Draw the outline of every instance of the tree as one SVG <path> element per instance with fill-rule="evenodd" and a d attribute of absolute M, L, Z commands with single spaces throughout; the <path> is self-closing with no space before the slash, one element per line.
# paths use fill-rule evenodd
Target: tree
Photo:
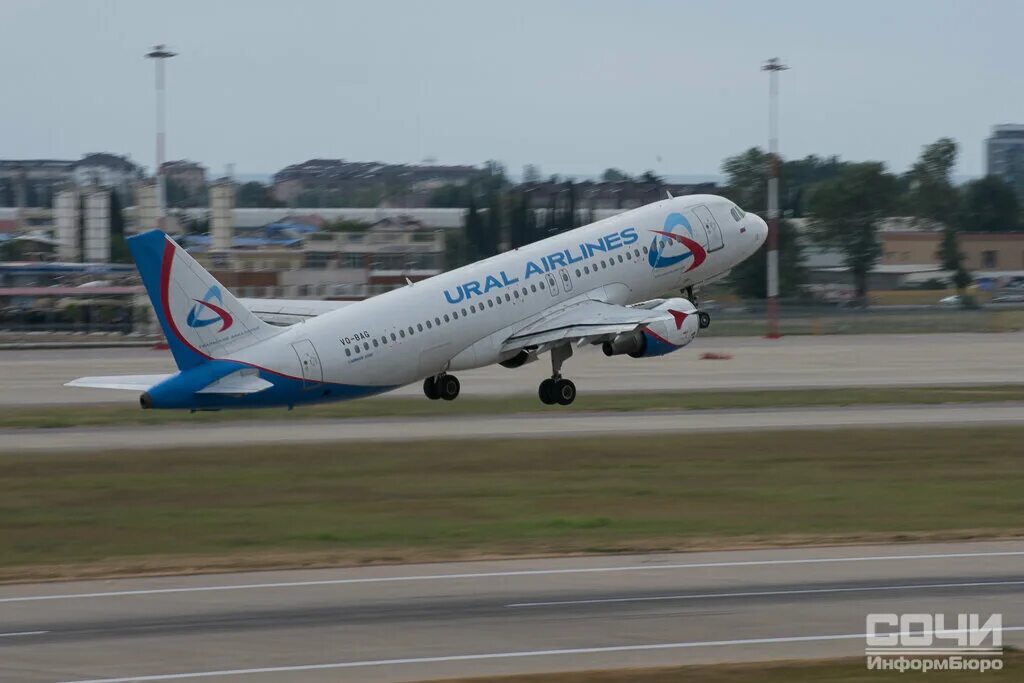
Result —
<path fill-rule="evenodd" d="M 602 174 L 600 179 L 604 182 L 629 182 L 633 180 L 629 175 L 617 168 L 607 168 Z"/>
<path fill-rule="evenodd" d="M 534 164 L 527 164 L 523 167 L 522 176 L 522 183 L 539 183 L 542 179 L 542 175 L 540 167 Z"/>
<path fill-rule="evenodd" d="M 765 212 L 767 200 L 767 177 L 769 169 L 769 155 L 758 147 L 728 158 L 723 162 L 722 169 L 727 177 L 727 183 L 722 193 L 746 210 L 761 213 Z M 840 161 L 837 156 L 825 157 L 810 155 L 803 159 L 781 162 L 779 171 L 780 181 L 780 207 L 784 215 L 797 217 L 804 216 L 803 199 L 809 187 L 826 180 L 835 178 L 848 163 Z"/>
<path fill-rule="evenodd" d="M 960 223 L 963 229 L 970 232 L 995 232 L 1016 230 L 1019 223 L 1019 208 L 1017 198 L 1011 186 L 999 177 L 990 175 L 967 183 L 964 190 L 963 205 L 960 218 Z"/>
<path fill-rule="evenodd" d="M 664 179 L 656 174 L 651 170 L 647 170 L 638 178 L 639 182 L 657 185 L 664 185 Z"/>
<path fill-rule="evenodd" d="M 279 201 L 273 197 L 269 186 L 256 181 L 251 181 L 239 185 L 236 190 L 235 201 L 236 208 L 253 208 L 276 207 L 284 206 L 284 203 Z"/>
<path fill-rule="evenodd" d="M 885 171 L 881 162 L 864 162 L 845 166 L 836 178 L 819 183 L 811 193 L 808 207 L 811 214 L 810 225 L 813 237 L 822 244 L 841 249 L 845 263 L 853 275 L 857 299 L 863 302 L 866 298 L 868 274 L 881 255 L 882 248 L 877 235 L 877 223 L 895 204 L 898 194 L 898 179 Z"/>
<path fill-rule="evenodd" d="M 958 241 L 958 233 L 955 227 L 950 224 L 945 226 L 942 240 L 937 255 L 942 264 L 943 269 L 954 273 L 952 279 L 962 302 L 966 301 L 966 288 L 970 283 L 972 279 L 964 264 L 965 259 L 964 254 L 960 251 Z"/>
<path fill-rule="evenodd" d="M 509 207 L 508 214 L 509 248 L 514 249 L 530 244 L 538 239 L 535 212 L 529 207 L 528 200 L 524 193 L 520 191 L 511 193 L 508 198 Z"/>
<path fill-rule="evenodd" d="M 952 184 L 951 175 L 957 156 L 957 145 L 951 138 L 942 138 L 923 148 L 921 156 L 908 173 L 909 186 L 908 207 L 911 214 L 917 218 L 945 224 L 955 222 L 960 208 L 960 196 L 958 190 Z"/>
<path fill-rule="evenodd" d="M 475 199 L 471 197 L 464 219 L 463 238 L 465 249 L 460 256 L 464 258 L 464 262 L 470 262 L 481 259 L 485 254 L 484 250 L 486 238 L 484 234 L 485 228 L 481 217 L 477 209 Z"/>

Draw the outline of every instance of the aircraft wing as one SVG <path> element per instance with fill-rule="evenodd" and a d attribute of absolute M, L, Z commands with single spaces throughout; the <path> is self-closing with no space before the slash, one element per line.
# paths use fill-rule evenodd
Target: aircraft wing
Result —
<path fill-rule="evenodd" d="M 640 326 L 663 320 L 671 320 L 673 316 L 665 311 L 645 309 L 642 304 L 628 307 L 595 300 L 587 300 L 558 309 L 516 332 L 505 340 L 502 350 L 507 351 L 529 347 L 538 347 L 566 340 L 578 341 L 582 343 L 597 341 L 605 337 L 634 330 Z"/>
<path fill-rule="evenodd" d="M 172 376 L 172 374 L 158 374 L 156 375 L 138 375 L 104 376 L 83 377 L 67 382 L 64 386 L 145 391 Z"/>
<path fill-rule="evenodd" d="M 291 325 L 354 303 L 353 301 L 332 301 L 305 299 L 298 300 L 278 299 L 240 298 L 239 301 L 254 314 L 265 322 L 275 325 Z"/>

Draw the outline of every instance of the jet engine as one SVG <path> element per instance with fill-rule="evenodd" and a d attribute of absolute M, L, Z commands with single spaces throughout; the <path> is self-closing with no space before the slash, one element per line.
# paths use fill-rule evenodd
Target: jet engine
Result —
<path fill-rule="evenodd" d="M 690 343 L 696 336 L 699 326 L 697 310 L 689 300 L 682 298 L 672 298 L 661 303 L 652 310 L 665 312 L 669 315 L 669 319 L 651 323 L 637 330 L 619 334 L 611 340 L 603 343 L 602 348 L 606 356 L 627 354 L 634 358 L 661 356 L 677 350 Z"/>

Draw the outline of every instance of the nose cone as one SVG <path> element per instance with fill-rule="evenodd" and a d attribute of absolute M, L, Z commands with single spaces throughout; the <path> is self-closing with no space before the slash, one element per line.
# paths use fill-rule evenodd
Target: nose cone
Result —
<path fill-rule="evenodd" d="M 766 241 L 768 234 L 768 225 L 763 219 L 755 214 L 748 214 L 751 219 L 752 225 L 751 229 L 754 234 L 756 241 L 757 248 Z"/>

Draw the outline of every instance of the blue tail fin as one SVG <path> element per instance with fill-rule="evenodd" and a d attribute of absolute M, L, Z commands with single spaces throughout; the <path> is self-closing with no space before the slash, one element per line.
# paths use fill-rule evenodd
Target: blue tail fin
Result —
<path fill-rule="evenodd" d="M 182 371 L 214 358 L 219 358 L 280 333 L 281 329 L 263 322 L 244 306 L 183 249 L 165 234 L 157 229 L 128 238 L 127 242 L 178 368 Z"/>

